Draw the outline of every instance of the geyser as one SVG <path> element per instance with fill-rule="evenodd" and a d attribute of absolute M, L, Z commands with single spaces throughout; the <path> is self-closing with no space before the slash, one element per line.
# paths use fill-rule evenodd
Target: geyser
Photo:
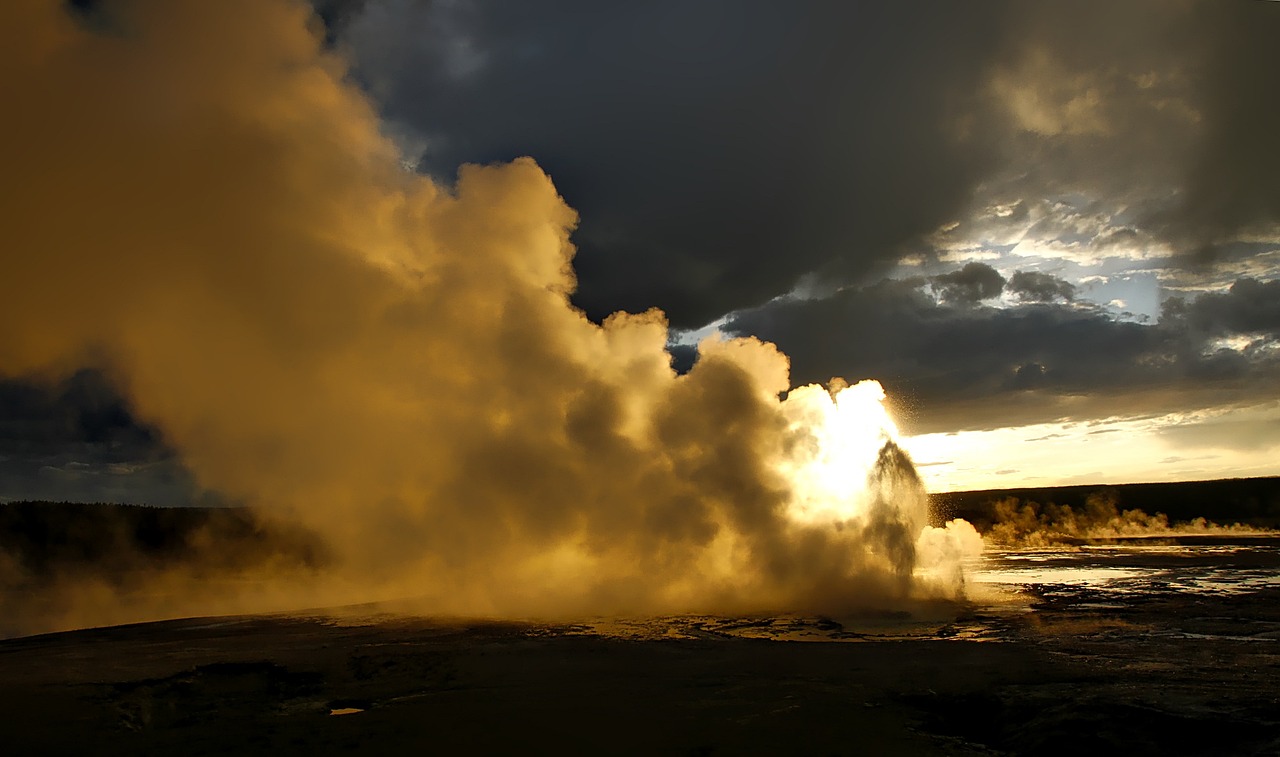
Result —
<path fill-rule="evenodd" d="M 832 611 L 956 591 L 955 579 L 922 581 L 917 569 L 972 548 L 964 529 L 928 530 L 923 493 L 871 383 L 830 393 L 818 387 L 789 388 L 787 358 L 755 339 L 707 340 L 689 374 L 675 375 L 666 351 L 667 327 L 662 313 L 616 314 L 596 325 L 571 306 L 574 215 L 533 160 L 462 168 L 451 187 L 405 170 L 365 94 L 348 79 L 343 59 L 324 47 L 305 3 L 282 0 L 103 2 L 92 25 L 51 0 L 0 4 L 0 74 L 11 114 L 0 150 L 14 196 L 0 208 L 7 249 L 0 284 L 0 371 L 54 377 L 87 364 L 103 370 L 127 394 L 137 414 L 162 431 L 203 485 L 303 522 L 325 536 L 340 568 L 309 580 L 260 575 L 254 608 L 414 597 L 434 613 L 535 614 L 781 609 Z M 163 600 L 134 598 L 140 616 L 204 612 L 214 590 L 193 578 L 165 576 Z"/>

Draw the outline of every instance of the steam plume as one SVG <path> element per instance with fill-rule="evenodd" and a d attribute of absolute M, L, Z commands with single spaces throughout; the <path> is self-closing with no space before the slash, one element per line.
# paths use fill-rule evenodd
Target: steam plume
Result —
<path fill-rule="evenodd" d="M 138 416 L 160 429 L 205 487 L 297 517 L 326 537 L 342 571 L 293 590 L 294 601 L 340 601 L 415 594 L 436 611 L 514 613 L 757 608 L 836 609 L 954 587 L 926 587 L 913 577 L 925 512 L 917 478 L 887 432 L 871 452 L 872 493 L 858 492 L 836 516 L 809 522 L 795 517 L 796 477 L 815 453 L 813 427 L 796 421 L 785 355 L 754 339 L 705 342 L 693 371 L 678 377 L 670 368 L 662 313 L 615 314 L 597 326 L 570 305 L 573 214 L 532 160 L 462 168 L 451 188 L 405 170 L 364 94 L 347 80 L 343 59 L 325 50 L 307 5 L 284 0 L 114 1 L 89 25 L 50 0 L 0 3 L 0 78 L 6 110 L 3 159 L 11 193 L 0 212 L 6 248 L 0 284 L 0 371 L 54 377 L 88 364 L 102 369 L 126 392 Z"/>
<path fill-rule="evenodd" d="M 1236 535 L 1267 534 L 1268 530 L 1238 523 L 1223 525 L 1198 517 L 1182 522 L 1173 522 L 1163 513 L 1149 514 L 1140 509 L 1121 509 L 1114 494 L 1098 493 L 1087 497 L 1084 507 L 1078 509 L 1053 503 L 1024 502 L 1015 497 L 1007 497 L 992 503 L 992 522 L 983 535 L 992 544 L 1004 546 L 1043 547 L 1094 539 L 1220 535 Z"/>

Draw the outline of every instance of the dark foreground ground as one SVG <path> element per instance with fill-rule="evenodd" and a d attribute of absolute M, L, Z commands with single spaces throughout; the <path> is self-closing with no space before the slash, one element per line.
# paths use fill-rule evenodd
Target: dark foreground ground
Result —
<path fill-rule="evenodd" d="M 925 622 L 891 615 L 850 620 L 781 617 L 732 620 L 690 617 L 574 625 L 434 621 L 379 614 L 367 607 L 344 615 L 268 616 L 179 620 L 0 641 L 0 745 L 6 755 L 267 754 L 669 754 L 673 755 L 1044 754 L 1280 754 L 1280 591 L 1274 587 L 1243 595 L 1156 594 L 1128 602 L 1065 588 Z"/>

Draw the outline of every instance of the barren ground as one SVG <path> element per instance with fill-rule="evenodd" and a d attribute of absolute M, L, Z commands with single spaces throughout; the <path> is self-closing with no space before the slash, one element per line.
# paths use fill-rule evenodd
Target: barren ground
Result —
<path fill-rule="evenodd" d="M 927 621 L 888 614 L 849 619 L 774 617 L 735 619 L 687 617 L 564 624 L 434 620 L 402 616 L 373 606 L 332 613 L 189 619 L 36 636 L 0 642 L 0 739 L 6 754 L 374 754 L 405 750 L 411 754 L 1011 754 L 1279 754 L 1280 733 L 1280 591 L 1268 589 L 1241 596 L 1162 595 L 1100 602 L 1087 591 L 1042 592 L 1021 605 L 961 607 Z"/>

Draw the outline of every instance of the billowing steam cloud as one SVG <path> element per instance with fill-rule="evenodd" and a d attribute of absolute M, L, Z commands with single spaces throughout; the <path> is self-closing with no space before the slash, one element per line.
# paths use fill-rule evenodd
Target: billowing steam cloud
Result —
<path fill-rule="evenodd" d="M 926 505 L 910 462 L 895 447 L 874 387 L 791 392 L 786 357 L 753 338 L 703 344 L 694 370 L 678 378 L 670 367 L 662 313 L 616 314 L 597 326 L 570 306 L 573 213 L 533 161 L 464 168 L 448 190 L 406 170 L 363 93 L 347 81 L 343 60 L 326 50 L 307 6 L 284 0 L 123 0 L 81 17 L 51 0 L 0 3 L 0 60 L 5 116 L 4 272 L 0 277 L 0 371 L 55 377 L 85 365 L 99 367 L 126 393 L 139 417 L 160 429 L 205 486 L 300 519 L 325 536 L 341 570 L 292 595 L 294 602 L 425 596 L 430 609 L 455 612 L 554 613 L 768 607 L 835 610 L 893 598 L 954 591 L 915 578 Z M 830 460 L 828 419 L 850 415 L 869 430 L 855 457 Z M 970 531 L 955 527 L 921 541 L 951 549 Z"/>

